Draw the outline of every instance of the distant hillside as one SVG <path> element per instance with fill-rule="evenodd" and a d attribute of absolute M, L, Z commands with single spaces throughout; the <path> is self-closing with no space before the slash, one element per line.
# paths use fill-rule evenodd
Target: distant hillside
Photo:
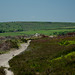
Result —
<path fill-rule="evenodd" d="M 9 32 L 14 32 L 23 31 L 36 30 L 45 30 L 58 29 L 62 28 L 66 29 L 69 28 L 67 29 L 71 28 L 74 29 L 75 27 L 75 23 L 71 23 L 61 22 L 1 22 L 0 25 L 0 33 Z"/>

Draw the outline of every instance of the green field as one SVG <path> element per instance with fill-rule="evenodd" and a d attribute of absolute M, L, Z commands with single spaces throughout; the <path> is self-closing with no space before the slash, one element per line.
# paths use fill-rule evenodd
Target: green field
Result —
<path fill-rule="evenodd" d="M 62 32 L 74 32 L 75 30 L 75 29 L 59 29 L 55 30 L 40 30 L 32 31 L 28 31 L 20 32 L 20 34 L 32 35 L 36 33 L 48 35 L 54 35 L 55 32 L 58 34 Z"/>
<path fill-rule="evenodd" d="M 0 33 L 0 36 L 11 36 L 24 35 L 32 35 L 36 33 L 48 35 L 54 35 L 61 34 L 63 32 L 64 33 L 71 32 L 75 32 L 75 29 L 58 29 L 56 30 L 37 30 L 33 31 L 35 30 L 30 31 L 26 31 L 16 32 L 10 32 L 4 33 Z"/>

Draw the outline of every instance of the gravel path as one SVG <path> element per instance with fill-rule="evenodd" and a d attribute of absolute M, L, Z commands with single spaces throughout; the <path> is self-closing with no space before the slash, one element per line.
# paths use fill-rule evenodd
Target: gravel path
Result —
<path fill-rule="evenodd" d="M 10 67 L 8 61 L 14 57 L 15 56 L 26 50 L 29 45 L 30 41 L 29 39 L 28 43 L 21 44 L 21 48 L 17 50 L 18 49 L 10 51 L 8 53 L 0 55 L 0 66 L 6 67 L 6 69 L 4 69 L 6 73 L 6 75 L 14 75 L 13 72 L 7 69 L 8 68 Z"/>
<path fill-rule="evenodd" d="M 13 75 L 15 74 L 11 71 L 7 69 L 4 69 L 6 74 L 7 75 Z"/>

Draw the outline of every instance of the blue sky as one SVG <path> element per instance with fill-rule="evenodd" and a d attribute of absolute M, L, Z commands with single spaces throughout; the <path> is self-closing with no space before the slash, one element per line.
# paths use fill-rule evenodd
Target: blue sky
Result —
<path fill-rule="evenodd" d="M 0 0 L 0 22 L 4 22 L 15 21 L 46 21 L 50 22 L 48 21 L 53 22 L 75 22 L 75 0 Z"/>

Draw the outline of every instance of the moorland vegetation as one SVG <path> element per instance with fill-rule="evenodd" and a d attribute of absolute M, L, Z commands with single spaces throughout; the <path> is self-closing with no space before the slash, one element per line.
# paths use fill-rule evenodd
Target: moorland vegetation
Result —
<path fill-rule="evenodd" d="M 18 49 L 19 48 L 21 43 L 27 43 L 27 41 L 26 36 L 19 36 L 13 37 L 7 36 L 9 37 L 0 37 L 0 55 L 12 50 L 16 49 Z M 4 69 L 6 67 L 1 67 L 0 65 L 0 75 L 6 75 Z M 15 49 L 13 49 L 13 48 L 14 48 Z M 1 61 L 1 60 L 0 59 L 0 61 Z"/>
<path fill-rule="evenodd" d="M 66 37 L 62 36 L 64 37 L 57 37 L 51 38 L 45 37 L 37 39 L 32 40 L 30 45 L 27 49 L 26 51 L 10 60 L 9 63 L 11 67 L 10 69 L 14 72 L 15 75 L 75 75 L 75 42 L 74 44 L 75 40 L 75 36 L 64 36 Z"/>
<path fill-rule="evenodd" d="M 13 37 L 7 36 L 9 37 L 0 37 L 0 54 L 2 54 L 10 50 L 14 50 L 11 48 L 15 48 L 18 49 L 20 47 L 20 43 L 24 43 L 27 42 L 26 36 L 19 36 Z"/>

